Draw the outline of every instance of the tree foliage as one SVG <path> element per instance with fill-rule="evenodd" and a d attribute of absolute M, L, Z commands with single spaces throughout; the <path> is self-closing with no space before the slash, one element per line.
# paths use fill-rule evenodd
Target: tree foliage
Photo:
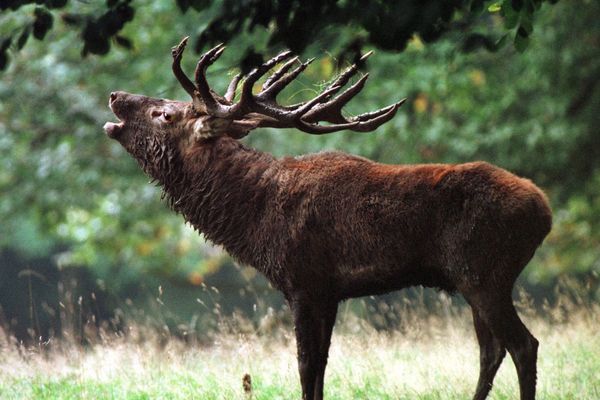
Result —
<path fill-rule="evenodd" d="M 0 215 L 0 248 L 10 248 L 25 256 L 50 256 L 60 265 L 85 265 L 116 291 L 146 274 L 185 284 L 198 284 L 199 278 L 222 264 L 221 253 L 208 245 L 161 202 L 159 190 L 149 184 L 136 165 L 117 144 L 107 140 L 100 127 L 112 117 L 105 104 L 111 90 L 125 90 L 158 97 L 187 99 L 170 71 L 170 47 L 190 32 L 206 33 L 225 3 L 208 4 L 200 16 L 192 2 L 177 2 L 186 13 L 173 12 L 171 0 L 142 3 L 136 8 L 135 18 L 118 29 L 118 35 L 133 41 L 132 49 L 118 48 L 104 56 L 81 59 L 80 41 L 70 25 L 55 21 L 68 13 L 89 16 L 81 26 L 106 14 L 91 3 L 72 2 L 62 6 L 21 6 L 2 18 L 13 18 L 14 33 L 7 49 L 20 48 L 0 83 Z M 470 34 L 504 36 L 507 29 L 519 29 L 523 16 L 507 25 L 508 3 L 513 11 L 530 2 L 485 2 L 483 12 L 487 18 L 473 20 L 467 31 L 451 30 L 433 44 L 426 44 L 419 35 L 408 40 L 404 53 L 380 52 L 369 60 L 370 81 L 359 97 L 348 106 L 349 114 L 378 108 L 402 96 L 409 99 L 396 118 L 373 134 L 337 134 L 318 138 L 293 132 L 258 131 L 245 140 L 248 144 L 277 155 L 295 154 L 336 148 L 388 163 L 461 162 L 484 159 L 533 179 L 549 193 L 555 211 L 555 229 L 527 274 L 535 282 L 564 274 L 599 272 L 600 266 L 600 145 L 598 136 L 600 97 L 598 89 L 600 28 L 595 20 L 600 11 L 597 1 L 579 0 L 540 8 L 528 51 L 520 55 L 511 45 L 492 52 L 477 50 L 460 52 Z M 323 49 L 341 50 L 366 30 L 332 24 L 304 52 L 319 58 L 299 81 L 282 95 L 282 102 L 292 103 L 319 90 L 345 62 Z M 209 81 L 222 91 L 249 47 L 264 52 L 272 43 L 274 31 L 269 23 L 232 38 L 222 60 L 209 71 Z M 55 22 L 40 42 L 22 39 L 24 23 L 17 13 L 36 15 L 36 7 L 44 7 Z M 185 69 L 193 69 L 194 57 L 184 58 Z M 107 2 L 107 11 L 129 3 Z M 462 11 L 453 11 L 456 19 Z"/>
<path fill-rule="evenodd" d="M 343 27 L 350 27 L 353 33 L 344 37 L 343 51 L 355 56 L 365 44 L 387 51 L 403 51 L 414 35 L 418 35 L 424 42 L 434 42 L 448 32 L 463 32 L 462 48 L 469 51 L 482 47 L 495 51 L 502 47 L 510 34 L 518 51 L 525 50 L 533 29 L 534 18 L 543 3 L 553 3 L 558 0 L 412 0 L 408 1 L 326 0 L 316 2 L 297 0 L 254 0 L 248 1 L 224 0 L 212 2 L 205 0 L 175 0 L 176 7 L 183 13 L 194 11 L 209 16 L 198 32 L 195 49 L 199 52 L 208 45 L 230 41 L 239 35 L 252 34 L 259 28 L 268 31 L 268 47 L 285 47 L 300 53 L 317 40 L 327 42 Z M 78 32 L 83 45 L 81 52 L 83 56 L 90 54 L 106 55 L 109 51 L 112 43 L 131 50 L 137 35 L 123 36 L 124 26 L 134 19 L 137 6 L 129 0 L 107 0 L 102 6 L 97 2 L 82 4 L 65 0 L 6 0 L 0 5 L 0 10 L 9 10 L 9 14 L 3 18 L 12 28 L 4 32 L 0 49 L 0 71 L 8 64 L 10 47 L 17 52 L 24 47 L 30 35 L 39 40 L 43 40 L 59 18 L 69 28 Z M 504 22 L 504 30 L 492 33 L 489 28 L 479 32 L 470 32 L 473 25 L 482 20 L 488 20 L 492 13 L 500 14 Z M 245 50 L 241 64 L 245 70 L 261 61 L 251 46 Z"/>

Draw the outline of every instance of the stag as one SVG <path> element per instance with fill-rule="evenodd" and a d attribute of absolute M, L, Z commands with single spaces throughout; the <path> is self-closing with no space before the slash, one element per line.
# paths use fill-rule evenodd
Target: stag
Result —
<path fill-rule="evenodd" d="M 113 91 L 108 105 L 121 122 L 105 124 L 106 134 L 120 143 L 135 158 L 143 170 L 162 185 L 169 205 L 209 240 L 224 247 L 238 262 L 255 267 L 283 294 L 293 314 L 302 394 L 305 400 L 322 400 L 328 351 L 339 302 L 349 298 L 380 294 L 416 285 L 462 294 L 472 309 L 474 327 L 480 347 L 480 372 L 474 399 L 484 399 L 490 391 L 495 374 L 508 350 L 517 369 L 521 400 L 535 399 L 537 341 L 517 316 L 511 296 L 515 281 L 551 228 L 551 212 L 545 194 L 531 182 L 485 162 L 458 164 L 386 165 L 339 152 L 327 152 L 294 158 L 277 158 L 243 145 L 239 139 L 258 127 L 293 128 L 316 135 L 345 130 L 364 132 L 375 129 L 393 117 L 404 100 L 378 110 L 346 119 L 341 108 L 363 88 L 367 74 L 341 92 L 359 69 L 353 64 L 312 100 L 290 106 L 277 104 L 278 94 L 309 65 L 285 51 L 251 71 L 244 79 L 239 100 L 235 101 L 240 74 L 233 79 L 223 97 L 214 92 L 206 81 L 205 71 L 226 49 L 221 44 L 203 55 L 196 66 L 194 82 L 185 75 L 180 65 L 187 38 L 172 49 L 174 75 L 193 100 L 187 103 Z M 253 91 L 256 82 L 279 64 L 256 95 Z"/>

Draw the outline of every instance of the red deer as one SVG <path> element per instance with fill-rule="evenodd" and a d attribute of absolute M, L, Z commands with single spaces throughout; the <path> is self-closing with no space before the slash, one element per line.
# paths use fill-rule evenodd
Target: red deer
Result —
<path fill-rule="evenodd" d="M 111 92 L 109 106 L 121 122 L 105 124 L 106 135 L 118 141 L 135 158 L 146 173 L 161 184 L 170 206 L 209 240 L 224 247 L 235 259 L 260 271 L 283 293 L 293 314 L 303 400 L 323 399 L 324 371 L 339 302 L 349 298 L 380 294 L 416 285 L 461 293 L 472 308 L 474 325 L 480 348 L 480 373 L 474 399 L 484 399 L 490 391 L 495 374 L 508 349 L 516 366 L 522 400 L 535 399 L 537 342 L 518 317 L 511 298 L 513 284 L 551 228 L 551 211 L 544 193 L 531 182 L 482 161 L 462 164 L 384 165 L 359 157 L 333 151 L 282 160 L 245 146 L 237 140 L 259 127 L 294 128 L 312 134 L 324 134 L 340 130 L 371 131 L 392 118 L 403 101 L 382 109 L 347 119 L 340 109 L 364 87 L 366 75 L 336 96 L 358 70 L 354 64 L 313 100 L 289 106 L 278 105 L 276 95 L 308 66 L 286 51 L 248 73 L 238 102 L 233 101 L 240 76 L 234 77 L 224 96 L 217 95 L 208 85 L 204 72 L 224 51 L 222 44 L 203 54 L 197 65 L 193 83 L 179 67 L 187 38 L 172 50 L 174 75 L 192 98 L 191 102 L 172 101 L 119 92 Z M 283 65 L 264 82 L 261 92 L 253 94 L 255 82 L 278 64 Z"/>

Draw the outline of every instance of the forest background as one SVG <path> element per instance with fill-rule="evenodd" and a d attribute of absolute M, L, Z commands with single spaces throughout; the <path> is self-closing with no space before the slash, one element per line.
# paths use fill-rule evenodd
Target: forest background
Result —
<path fill-rule="evenodd" d="M 218 64 L 209 69 L 210 84 L 222 91 L 235 73 L 286 47 L 318 60 L 279 98 L 283 104 L 313 96 L 360 51 L 376 50 L 368 62 L 369 84 L 347 108 L 349 116 L 376 109 L 406 96 L 407 101 L 396 117 L 373 133 L 341 133 L 318 137 L 291 131 L 260 130 L 243 140 L 247 145 L 281 156 L 336 149 L 386 163 L 410 163 L 488 161 L 536 182 L 549 195 L 554 213 L 554 229 L 521 277 L 519 286 L 537 309 L 557 301 L 561 292 L 593 303 L 599 301 L 600 261 L 600 45 L 599 2 L 590 0 L 553 2 L 531 1 L 454 1 L 452 10 L 439 10 L 448 29 L 403 25 L 387 35 L 354 12 L 346 22 L 325 7 L 360 5 L 365 2 L 323 2 L 325 9 L 309 9 L 317 22 L 307 20 L 293 0 L 286 29 L 277 29 L 277 7 L 257 9 L 246 15 L 247 7 L 280 3 L 214 1 L 109 1 L 105 2 L 53 1 L 41 2 L 7 1 L 0 16 L 0 235 L 0 323 L 21 341 L 44 341 L 69 330 L 85 343 L 91 330 L 106 327 L 118 331 L 133 320 L 179 336 L 205 337 L 226 320 L 244 320 L 255 329 L 267 321 L 288 323 L 282 298 L 251 268 L 240 266 L 190 228 L 161 201 L 160 189 L 150 184 L 133 159 L 101 130 L 105 120 L 115 120 L 107 106 L 109 92 L 121 90 L 163 98 L 188 99 L 171 73 L 170 48 L 189 34 L 197 53 L 224 39 L 229 47 Z M 439 299 L 439 293 L 420 289 L 350 302 L 345 309 L 379 329 L 392 330 L 402 326 L 401 311 L 409 298 Z M 388 13 L 392 21 L 399 21 L 407 9 L 371 10 Z M 190 72 L 197 57 L 189 51 L 183 65 Z M 391 29 L 383 19 L 381 30 Z"/>

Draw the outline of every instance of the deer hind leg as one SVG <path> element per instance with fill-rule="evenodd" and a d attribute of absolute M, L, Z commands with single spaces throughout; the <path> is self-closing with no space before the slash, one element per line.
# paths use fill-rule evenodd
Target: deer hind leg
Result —
<path fill-rule="evenodd" d="M 318 322 L 319 336 L 319 348 L 318 350 L 319 354 L 318 367 L 315 385 L 314 394 L 315 400 L 323 400 L 324 382 L 324 376 L 328 358 L 328 354 L 331 341 L 331 337 L 337 313 L 337 304 L 323 308 L 323 313 Z"/>
<path fill-rule="evenodd" d="M 516 366 L 519 380 L 521 400 L 535 400 L 537 373 L 536 367 L 537 361 L 537 355 L 539 344 L 538 340 L 529 332 L 518 316 L 513 306 L 512 309 L 514 322 L 517 326 L 513 340 L 508 341 L 508 349 Z"/>
<path fill-rule="evenodd" d="M 519 383 L 521 400 L 535 400 L 536 372 L 538 341 L 527 329 L 519 317 L 515 309 L 509 292 L 503 295 L 495 294 L 491 288 L 483 295 L 470 299 L 470 303 L 490 330 L 493 336 L 499 339 L 503 343 L 510 354 L 516 367 Z"/>
<path fill-rule="evenodd" d="M 480 348 L 480 373 L 475 394 L 473 400 L 484 400 L 487 396 L 492 387 L 493 380 L 506 354 L 506 349 L 500 340 L 494 336 L 484 321 L 479 315 L 477 310 L 473 309 L 473 320 L 476 334 Z"/>
<path fill-rule="evenodd" d="M 303 400 L 323 400 L 324 376 L 327 360 L 331 335 L 337 311 L 337 303 L 327 304 L 303 300 L 296 300 L 290 304 L 294 317 L 298 356 L 298 365 L 303 395 Z"/>

